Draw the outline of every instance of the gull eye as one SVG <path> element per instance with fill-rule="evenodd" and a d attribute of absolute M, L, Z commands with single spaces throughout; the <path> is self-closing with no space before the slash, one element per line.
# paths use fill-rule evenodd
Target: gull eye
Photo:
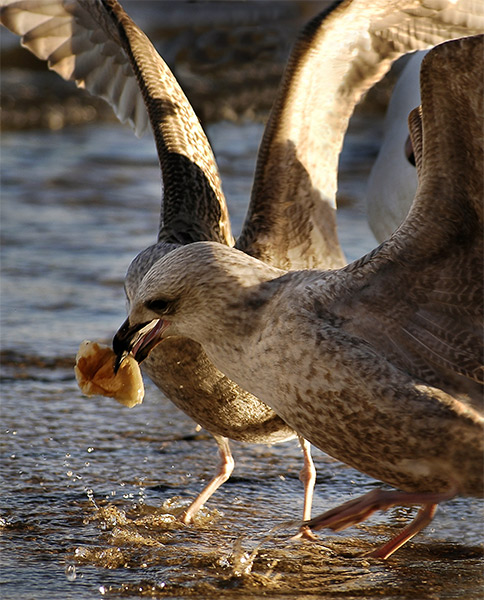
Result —
<path fill-rule="evenodd" d="M 168 309 L 171 303 L 170 301 L 165 299 L 160 298 L 148 301 L 145 304 L 146 307 L 153 312 L 161 314 L 167 312 Z"/>

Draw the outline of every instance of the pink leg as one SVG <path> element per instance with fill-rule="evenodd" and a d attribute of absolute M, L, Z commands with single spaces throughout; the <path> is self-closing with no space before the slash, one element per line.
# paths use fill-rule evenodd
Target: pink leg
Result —
<path fill-rule="evenodd" d="M 229 443 L 228 438 L 221 436 L 213 435 L 217 444 L 219 449 L 220 463 L 218 472 L 187 509 L 179 518 L 183 523 L 188 524 L 192 522 L 194 516 L 219 487 L 228 480 L 234 469 L 234 460 L 232 456 Z"/>
<path fill-rule="evenodd" d="M 430 523 L 434 516 L 438 505 L 433 503 L 429 503 L 422 506 L 414 520 L 394 538 L 376 550 L 365 555 L 370 557 L 386 559 Z"/>
<path fill-rule="evenodd" d="M 311 454 L 311 447 L 309 442 L 300 436 L 298 436 L 300 445 L 303 453 L 304 464 L 299 477 L 304 487 L 303 521 L 309 520 L 311 516 L 311 512 L 314 488 L 316 479 L 316 471 Z M 299 533 L 292 539 L 298 539 L 303 538 L 311 540 L 317 539 L 306 524 L 301 527 Z"/>
<path fill-rule="evenodd" d="M 445 493 L 415 493 L 396 491 L 388 491 L 378 489 L 348 502 L 306 522 L 305 525 L 315 530 L 329 528 L 335 531 L 339 531 L 365 520 L 377 510 L 386 510 L 391 507 L 405 505 L 423 505 L 414 521 L 397 536 L 382 547 L 369 555 L 375 557 L 386 558 L 430 523 L 435 513 L 436 506 L 439 502 L 452 498 L 457 493 L 454 489 Z"/>

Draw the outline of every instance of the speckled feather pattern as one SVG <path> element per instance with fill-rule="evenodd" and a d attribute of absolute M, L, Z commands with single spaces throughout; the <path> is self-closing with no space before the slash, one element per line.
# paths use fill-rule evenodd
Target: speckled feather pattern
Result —
<path fill-rule="evenodd" d="M 462 35 L 482 26 L 482 10 L 470 17 L 472 5 L 466 0 L 455 5 L 444 0 L 401 2 L 379 0 L 370 4 L 357 0 L 334 3 L 333 7 L 307 25 L 295 45 L 262 141 L 248 216 L 237 245 L 245 252 L 283 269 L 342 267 L 344 260 L 336 235 L 334 198 L 336 189 L 338 156 L 349 117 L 360 95 L 386 72 L 393 60 L 403 52 L 423 47 L 449 37 Z M 76 3 L 27 0 L 1 9 L 2 23 L 23 37 L 23 43 L 62 76 L 109 100 L 121 120 L 130 122 L 140 134 L 145 129 L 149 113 L 162 170 L 163 198 L 158 243 L 143 251 L 131 264 L 126 280 L 126 292 L 133 305 L 144 277 L 156 261 L 181 245 L 204 239 L 233 245 L 226 204 L 212 150 L 194 112 L 166 64 L 115 0 L 80 0 Z M 213 433 L 247 441 L 279 441 L 295 435 L 278 415 L 215 368 L 198 344 L 181 338 L 163 342 L 145 362 L 145 370 L 174 403 Z M 43 37 L 39 22 L 45 22 L 46 30 L 57 27 L 67 39 Z M 105 62 L 102 72 L 97 68 L 100 54 Z M 434 326 L 448 331 L 448 325 L 440 321 Z"/>
<path fill-rule="evenodd" d="M 106 0 L 105 4 L 110 6 L 138 79 L 151 120 L 158 152 L 163 180 L 163 200 L 158 243 L 144 251 L 133 262 L 128 271 L 125 286 L 129 301 L 153 262 L 180 245 L 202 240 L 213 240 L 232 245 L 228 213 L 214 157 L 208 141 L 192 108 L 171 72 L 146 37 L 127 16 L 117 2 Z M 157 386 L 182 410 L 211 433 L 242 441 L 272 443 L 294 438 L 295 434 L 269 407 L 231 381 L 211 364 L 202 348 L 188 339 L 166 340 L 144 361 L 143 369 Z"/>
<path fill-rule="evenodd" d="M 218 171 L 211 147 L 198 119 L 186 97 L 172 73 L 146 36 L 136 25 L 115 0 L 104 0 L 103 4 L 111 14 L 118 30 L 122 44 L 129 58 L 147 109 L 155 139 L 162 173 L 164 198 L 161 217 L 159 239 L 180 244 L 207 239 L 233 245 L 229 217 Z"/>
<path fill-rule="evenodd" d="M 339 268 L 345 261 L 337 238 L 334 198 L 336 189 L 337 161 L 345 130 L 355 104 L 366 89 L 387 71 L 392 61 L 410 46 L 379 42 L 370 68 L 361 69 L 360 61 L 368 63 L 369 57 L 360 42 L 372 18 L 378 23 L 390 6 L 383 2 L 355 31 L 355 46 L 360 52 L 348 58 L 347 76 L 321 81 L 320 74 L 331 60 L 324 48 L 337 42 L 340 50 L 346 52 L 346 38 L 337 31 L 360 9 L 347 2 L 326 11 L 309 23 L 296 43 L 265 131 L 259 154 L 249 211 L 237 247 L 271 265 L 285 269 L 306 268 Z M 133 50 L 133 62 L 150 113 L 162 169 L 164 192 L 159 243 L 141 254 L 130 267 L 126 281 L 127 297 L 132 300 L 145 274 L 154 262 L 178 244 L 202 239 L 219 241 L 219 213 L 228 219 L 218 177 L 212 176 L 216 167 L 211 150 L 191 108 L 172 75 L 147 40 L 137 41 L 143 34 L 116 8 L 118 19 Z M 185 340 L 165 340 L 144 362 L 144 370 L 161 390 L 182 410 L 213 433 L 245 441 L 277 441 L 294 435 L 281 419 L 265 405 L 212 366 L 200 348 Z M 337 116 L 330 135 L 309 135 L 314 130 L 326 131 L 329 114 Z M 246 412 L 246 429 L 237 419 Z M 227 220 L 221 231 L 230 231 Z M 191 164 L 186 164 L 185 157 L 191 158 Z M 228 236 L 224 243 L 232 245 Z M 182 371 L 180 365 L 191 366 Z"/>
<path fill-rule="evenodd" d="M 410 121 L 418 157 L 420 184 L 410 215 L 393 237 L 367 256 L 342 269 L 331 271 L 304 271 L 285 273 L 234 249 L 206 241 L 179 249 L 154 265 L 140 285 L 129 316 L 133 324 L 163 317 L 170 325 L 166 335 L 191 335 L 224 373 L 268 403 L 289 424 L 312 443 L 345 463 L 406 491 L 443 492 L 456 488 L 463 495 L 483 494 L 484 446 L 482 407 L 483 321 L 482 211 L 484 126 L 482 62 L 484 35 L 443 44 L 430 52 L 423 61 L 421 74 L 422 110 L 413 112 Z M 153 313 L 148 306 L 152 298 L 164 298 L 168 305 L 162 314 Z"/>

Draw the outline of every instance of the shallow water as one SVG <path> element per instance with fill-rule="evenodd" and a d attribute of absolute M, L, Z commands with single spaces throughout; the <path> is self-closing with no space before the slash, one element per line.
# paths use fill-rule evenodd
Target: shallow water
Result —
<path fill-rule="evenodd" d="M 79 343 L 84 339 L 109 340 L 125 317 L 123 277 L 132 258 L 155 239 L 159 217 L 160 177 L 154 145 L 149 135 L 140 140 L 120 124 L 96 124 L 56 131 L 41 130 L 3 133 L 1 143 L 2 240 L 1 331 L 2 353 L 0 542 L 1 546 L 1 599 L 49 600 L 111 598 L 265 598 L 470 599 L 483 597 L 482 503 L 473 499 L 459 499 L 443 504 L 431 525 L 386 562 L 364 558 L 364 553 L 381 544 L 411 519 L 414 509 L 400 509 L 372 517 L 366 524 L 338 533 L 319 532 L 317 542 L 290 541 L 302 512 L 301 453 L 296 441 L 274 446 L 232 444 L 236 465 L 233 477 L 213 496 L 191 526 L 180 525 L 175 518 L 213 475 L 218 460 L 214 441 L 148 383 L 144 403 L 130 410 L 107 398 L 84 399 L 76 385 L 72 367 Z M 363 203 L 365 181 L 378 145 L 381 118 L 371 109 L 354 120 L 342 155 L 338 214 L 341 240 L 349 261 L 376 246 L 366 222 Z M 244 217 L 262 125 L 246 120 L 236 124 L 223 121 L 209 125 L 208 132 L 216 152 L 235 233 L 239 232 Z M 318 476 L 313 511 L 314 515 L 377 487 L 378 483 L 314 450 Z M 173 48 L 178 48 L 185 38 L 173 37 Z"/>

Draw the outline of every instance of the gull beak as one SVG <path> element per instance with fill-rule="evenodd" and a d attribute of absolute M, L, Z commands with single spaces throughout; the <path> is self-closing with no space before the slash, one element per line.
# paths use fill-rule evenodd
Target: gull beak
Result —
<path fill-rule="evenodd" d="M 139 324 L 131 325 L 128 317 L 115 335 L 112 342 L 113 350 L 116 356 L 114 371 L 116 374 L 125 358 L 131 353 L 139 364 L 148 356 L 151 351 L 162 339 L 162 335 L 169 323 L 161 319 L 156 319 L 152 321 Z"/>

